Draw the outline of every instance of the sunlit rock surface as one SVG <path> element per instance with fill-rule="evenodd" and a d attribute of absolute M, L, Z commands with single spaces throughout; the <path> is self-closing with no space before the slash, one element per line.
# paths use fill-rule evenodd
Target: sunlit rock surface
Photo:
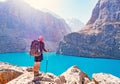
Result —
<path fill-rule="evenodd" d="M 59 47 L 58 48 L 57 53 L 61 54 L 70 55 L 80 56 L 89 57 L 96 57 L 109 58 L 120 59 L 120 1 L 118 0 L 99 0 L 94 9 L 93 10 L 92 15 L 90 19 L 84 28 L 83 29 L 76 33 L 71 33 L 65 36 L 63 40 L 59 43 Z"/>
<path fill-rule="evenodd" d="M 11 65 L 7 63 L 1 63 L 0 61 L 0 84 L 120 84 L 120 78 L 114 76 L 110 74 L 102 73 L 97 73 L 93 74 L 91 81 L 90 79 L 87 75 L 87 74 L 80 70 L 77 66 L 73 66 L 71 67 L 60 75 L 58 76 L 57 76 L 53 74 L 48 72 L 46 73 L 43 72 L 39 72 L 39 75 L 34 77 L 34 74 L 31 67 L 20 67 Z"/>
<path fill-rule="evenodd" d="M 99 84 L 120 84 L 120 78 L 114 76 L 110 74 L 100 73 L 96 74 L 93 74 L 93 80 L 97 82 Z"/>

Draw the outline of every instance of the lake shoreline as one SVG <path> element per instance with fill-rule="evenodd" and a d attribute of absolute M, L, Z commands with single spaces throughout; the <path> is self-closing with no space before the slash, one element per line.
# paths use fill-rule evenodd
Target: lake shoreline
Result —
<path fill-rule="evenodd" d="M 49 72 L 53 73 L 58 76 L 68 69 L 70 67 L 74 65 L 78 66 L 78 67 L 86 73 L 87 73 L 90 78 L 92 78 L 92 74 L 95 73 L 105 73 L 112 74 L 118 77 L 120 77 L 120 74 L 117 73 L 120 73 L 120 68 L 118 67 L 120 63 L 120 60 L 108 59 L 91 58 L 87 58 L 74 56 L 70 56 L 57 54 L 54 52 L 50 52 L 48 53 L 44 53 L 43 56 L 43 61 L 41 63 L 41 67 L 40 71 L 45 72 L 46 70 L 46 60 L 48 56 L 48 66 L 47 64 L 48 72 Z M 27 53 L 21 52 L 23 53 L 12 53 L 0 54 L 0 61 L 9 63 L 16 66 L 23 66 L 27 67 L 29 66 L 33 66 L 34 62 L 34 58 L 32 55 L 31 57 L 27 51 Z"/>

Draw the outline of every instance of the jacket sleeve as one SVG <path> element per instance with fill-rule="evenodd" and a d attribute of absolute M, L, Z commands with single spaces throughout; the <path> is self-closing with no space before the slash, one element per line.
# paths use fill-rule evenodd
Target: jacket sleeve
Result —
<path fill-rule="evenodd" d="M 46 53 L 47 51 L 45 48 L 45 44 L 43 42 L 43 49 Z"/>

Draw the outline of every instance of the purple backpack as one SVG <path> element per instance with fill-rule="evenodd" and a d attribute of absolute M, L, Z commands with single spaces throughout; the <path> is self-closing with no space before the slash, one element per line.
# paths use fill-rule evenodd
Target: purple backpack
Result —
<path fill-rule="evenodd" d="M 39 49 L 40 45 L 40 42 L 36 40 L 32 41 L 30 48 L 30 55 L 33 56 L 40 56 L 41 54 L 40 47 Z"/>

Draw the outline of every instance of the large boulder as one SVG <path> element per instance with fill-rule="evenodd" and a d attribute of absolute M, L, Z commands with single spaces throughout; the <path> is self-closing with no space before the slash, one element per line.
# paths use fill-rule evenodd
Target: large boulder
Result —
<path fill-rule="evenodd" d="M 93 80 L 94 81 L 98 84 L 120 84 L 120 78 L 114 76 L 110 74 L 100 73 L 96 73 L 98 74 L 93 74 L 93 78 L 92 76 Z"/>
<path fill-rule="evenodd" d="M 10 81 L 14 79 L 22 74 L 24 73 L 22 73 L 14 70 L 8 69 L 3 69 L 1 70 L 0 71 L 0 84 L 5 84 Z"/>
<path fill-rule="evenodd" d="M 26 68 L 22 67 L 24 68 L 22 68 L 8 64 L 9 63 L 4 63 L 0 62 L 0 84 L 5 84 L 10 81 L 16 78 L 24 73 L 26 73 Z"/>
<path fill-rule="evenodd" d="M 65 72 L 60 76 L 64 77 L 65 81 L 66 80 L 65 84 L 86 84 L 90 82 L 90 80 L 86 73 L 82 72 L 77 66 L 73 66 L 71 67 Z"/>

